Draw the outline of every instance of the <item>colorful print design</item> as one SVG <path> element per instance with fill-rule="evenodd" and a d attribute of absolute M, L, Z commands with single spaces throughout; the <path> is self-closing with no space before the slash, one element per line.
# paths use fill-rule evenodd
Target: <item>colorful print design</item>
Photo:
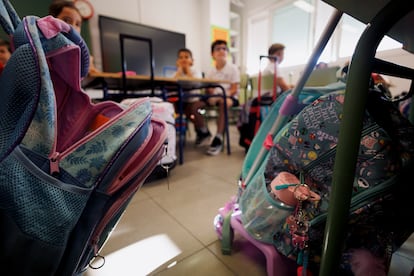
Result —
<path fill-rule="evenodd" d="M 339 128 L 342 117 L 342 107 L 345 94 L 341 93 L 333 93 L 322 97 L 306 108 L 291 122 L 272 149 L 265 173 L 268 182 L 281 171 L 288 171 L 297 174 L 301 171 L 305 176 L 305 182 L 316 192 L 321 196 L 321 201 L 317 204 L 305 202 L 303 208 L 311 222 L 320 216 L 325 216 L 329 205 L 335 156 L 335 149 L 338 142 Z M 363 130 L 353 186 L 354 196 L 375 186 L 385 181 L 397 173 L 400 167 L 400 161 L 396 151 L 393 151 L 393 142 L 386 132 L 375 123 L 367 114 L 363 122 Z M 287 256 L 294 258 L 299 254 L 291 244 L 289 230 L 286 222 L 274 233 L 274 243 L 278 250 Z M 324 222 L 317 227 L 313 226 L 309 232 L 312 256 L 314 263 L 318 259 L 324 231 Z"/>

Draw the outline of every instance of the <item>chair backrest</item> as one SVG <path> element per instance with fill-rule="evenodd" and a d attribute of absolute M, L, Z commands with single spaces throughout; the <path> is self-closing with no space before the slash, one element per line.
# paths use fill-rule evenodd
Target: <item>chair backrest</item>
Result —
<path fill-rule="evenodd" d="M 163 69 L 163 76 L 166 77 L 173 77 L 176 71 L 177 71 L 177 67 L 175 66 L 164 66 Z"/>
<path fill-rule="evenodd" d="M 274 76 L 272 75 L 262 75 L 261 78 L 261 95 L 262 95 L 267 92 L 272 92 L 273 90 Z M 250 78 L 252 92 L 252 96 L 255 97 L 257 97 L 258 93 L 258 85 L 259 77 L 260 76 L 256 75 Z"/>
<path fill-rule="evenodd" d="M 305 87 L 314 87 L 325 86 L 327 85 L 338 81 L 338 75 L 337 77 L 338 70 L 341 68 L 338 66 L 334 66 L 332 67 L 322 68 L 313 70 L 311 74 L 305 84 Z"/>
<path fill-rule="evenodd" d="M 244 73 L 245 74 L 241 74 L 240 78 L 239 89 L 239 100 L 240 104 L 242 104 L 246 103 L 248 99 L 250 99 L 252 95 L 247 92 L 251 92 L 249 89 L 249 78 L 248 74 Z"/>

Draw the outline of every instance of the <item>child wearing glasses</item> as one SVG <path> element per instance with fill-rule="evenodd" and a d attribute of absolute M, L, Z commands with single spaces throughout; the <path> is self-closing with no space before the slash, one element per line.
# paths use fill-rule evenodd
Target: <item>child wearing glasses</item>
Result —
<path fill-rule="evenodd" d="M 227 98 L 226 100 L 227 108 L 239 105 L 238 96 L 238 87 L 240 80 L 240 73 L 238 68 L 228 60 L 228 46 L 226 40 L 216 40 L 211 45 L 211 54 L 216 64 L 207 72 L 205 76 L 207 79 L 222 80 L 227 81 L 221 84 L 224 89 L 225 89 Z M 223 138 L 225 129 L 224 106 L 224 99 L 221 97 L 206 97 L 203 103 L 212 106 L 218 106 L 217 132 L 210 145 L 206 153 L 209 155 L 216 155 L 221 152 L 223 145 Z M 222 95 L 223 91 L 219 88 L 210 88 L 206 90 L 207 95 Z M 208 137 L 209 133 L 208 130 L 196 134 L 202 138 Z M 199 101 L 200 108 L 203 104 L 201 101 Z M 204 129 L 208 129 L 205 126 Z"/>

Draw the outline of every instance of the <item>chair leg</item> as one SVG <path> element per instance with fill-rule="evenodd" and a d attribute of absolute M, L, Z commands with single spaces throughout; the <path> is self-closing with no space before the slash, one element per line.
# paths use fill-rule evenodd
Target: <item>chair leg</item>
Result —
<path fill-rule="evenodd" d="M 229 125 L 228 111 L 229 111 L 226 104 L 225 105 L 224 112 L 225 126 L 225 130 L 224 132 L 226 137 L 227 149 L 227 154 L 229 155 L 231 154 L 230 143 Z"/>
<path fill-rule="evenodd" d="M 277 251 L 273 245 L 260 242 L 252 237 L 248 233 L 244 228 L 240 220 L 239 216 L 232 216 L 231 221 L 231 227 L 247 240 L 260 250 L 264 254 L 266 261 L 266 268 L 268 276 L 285 276 L 296 275 L 296 263 L 292 260 L 282 255 Z"/>

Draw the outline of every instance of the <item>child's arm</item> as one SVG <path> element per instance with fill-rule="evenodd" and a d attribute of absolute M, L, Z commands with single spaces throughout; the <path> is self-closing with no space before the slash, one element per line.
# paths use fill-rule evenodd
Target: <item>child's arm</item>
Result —
<path fill-rule="evenodd" d="M 183 71 L 185 76 L 191 78 L 195 77 L 194 76 L 193 73 L 191 69 L 191 66 L 185 66 L 187 67 L 183 67 Z"/>
<path fill-rule="evenodd" d="M 287 84 L 285 80 L 283 79 L 285 78 L 279 77 L 277 79 L 277 85 L 282 89 L 280 90 L 284 91 L 288 90 L 294 87 L 295 86 Z"/>
<path fill-rule="evenodd" d="M 226 91 L 226 96 L 228 97 L 235 96 L 233 95 L 237 94 L 238 88 L 238 83 L 232 83 L 229 89 L 227 90 Z M 207 88 L 206 90 L 207 94 L 214 94 L 214 92 L 215 88 Z"/>
<path fill-rule="evenodd" d="M 95 67 L 94 60 L 93 56 L 90 56 L 89 59 L 90 63 L 89 61 L 89 73 L 96 73 L 101 72 Z"/>
<path fill-rule="evenodd" d="M 226 96 L 233 96 L 237 94 L 238 88 L 238 83 L 232 83 L 229 89 L 226 94 Z"/>

